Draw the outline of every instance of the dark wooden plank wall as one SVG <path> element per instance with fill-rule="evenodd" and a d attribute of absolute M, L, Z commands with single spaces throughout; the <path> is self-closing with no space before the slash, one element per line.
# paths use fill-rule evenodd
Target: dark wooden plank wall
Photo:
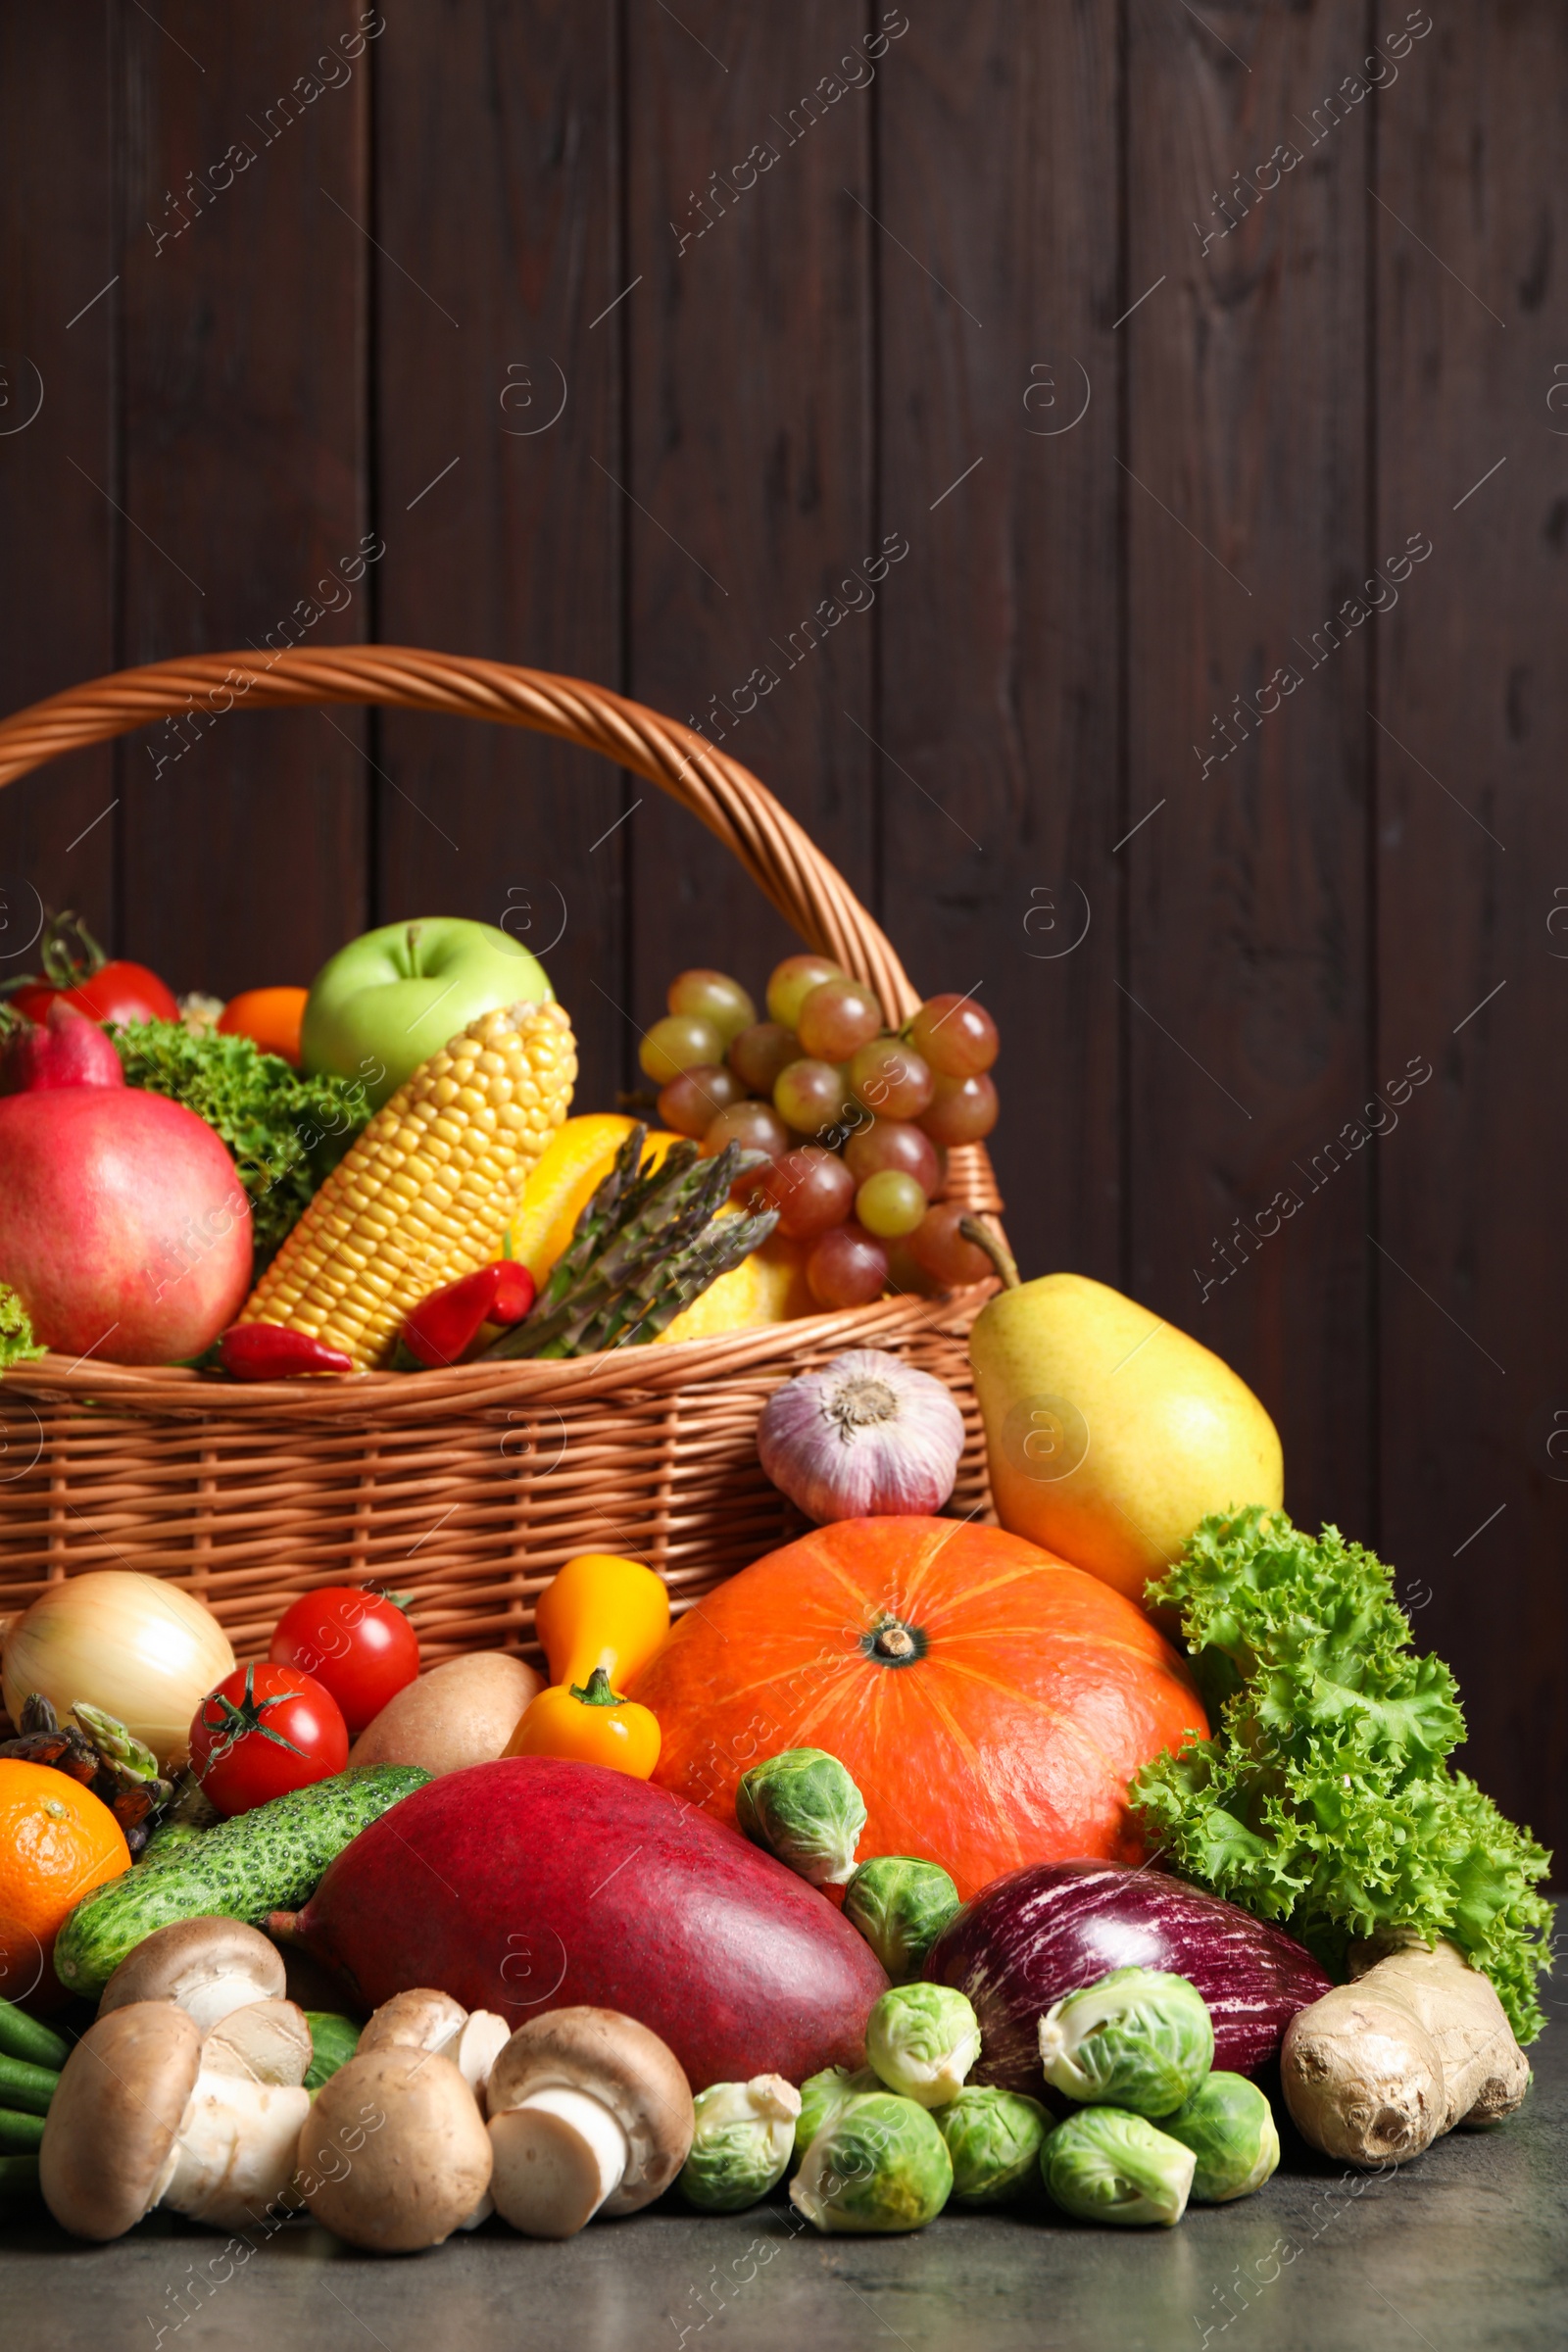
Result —
<path fill-rule="evenodd" d="M 444 645 L 603 678 L 701 725 L 763 774 L 875 906 L 924 986 L 980 986 L 1006 1038 L 998 1159 L 1025 1268 L 1072 1264 L 1123 1285 L 1234 1360 L 1281 1421 L 1296 1511 L 1386 1544 L 1422 1631 L 1461 1667 L 1479 1775 L 1545 1831 L 1561 1825 L 1568 1397 L 1552 1192 L 1568 1136 L 1558 1073 L 1568 931 L 1561 786 L 1568 351 L 1559 334 L 1568 26 L 1550 0 L 1443 13 L 1345 0 L 1278 7 L 812 0 L 772 12 L 700 0 L 453 0 L 381 16 L 313 0 L 232 12 L 112 0 L 92 19 L 12 9 L 0 24 L 4 287 L 0 504 L 9 584 L 0 692 L 9 708 L 122 662 L 296 634 Z M 700 955 L 760 982 L 785 937 L 712 847 L 654 796 L 564 747 L 400 714 L 224 720 L 184 751 L 163 730 L 14 787 L 0 808 L 1 956 L 24 946 L 36 892 L 194 987 L 305 976 L 353 928 L 436 906 L 502 920 L 548 955 L 583 1040 L 585 1101 L 611 1101 L 672 968 Z M 828 597 L 844 615 L 809 654 L 800 624 Z"/>

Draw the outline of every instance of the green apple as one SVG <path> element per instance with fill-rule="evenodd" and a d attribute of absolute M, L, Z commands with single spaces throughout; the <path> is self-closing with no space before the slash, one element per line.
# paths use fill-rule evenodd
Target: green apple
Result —
<path fill-rule="evenodd" d="M 367 1078 L 367 1096 L 373 1107 L 379 1107 L 416 1068 L 482 1013 L 519 1002 L 544 1002 L 554 997 L 549 979 L 534 956 L 502 929 L 465 918 L 435 917 L 382 926 L 348 943 L 322 967 L 312 985 L 303 1016 L 300 1056 L 306 1073 Z"/>

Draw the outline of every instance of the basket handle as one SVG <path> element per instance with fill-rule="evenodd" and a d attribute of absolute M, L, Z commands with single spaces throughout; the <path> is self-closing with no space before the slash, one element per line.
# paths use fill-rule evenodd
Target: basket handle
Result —
<path fill-rule="evenodd" d="M 752 771 L 675 720 L 588 681 L 476 658 L 384 644 L 284 651 L 263 662 L 250 653 L 197 655 L 112 673 L 32 705 L 0 722 L 0 786 L 67 753 L 169 717 L 329 704 L 370 704 L 442 712 L 531 729 L 593 751 L 649 781 L 692 812 L 732 855 L 799 936 L 875 991 L 894 1026 L 906 1020 L 921 1002 L 889 940 L 832 863 Z M 950 1190 L 983 1211 L 1002 1206 L 984 1147 L 961 1147 L 950 1156 Z"/>
<path fill-rule="evenodd" d="M 328 704 L 372 704 L 444 712 L 528 728 L 593 751 L 638 774 L 685 807 L 733 854 L 767 899 L 808 944 L 876 990 L 895 1024 L 908 1017 L 919 1002 L 889 940 L 810 838 L 751 771 L 670 717 L 587 681 L 484 660 L 395 646 L 367 645 L 285 652 L 264 662 L 248 653 L 200 655 L 113 673 L 35 704 L 0 723 L 0 785 L 78 747 L 114 737 L 167 716 Z"/>

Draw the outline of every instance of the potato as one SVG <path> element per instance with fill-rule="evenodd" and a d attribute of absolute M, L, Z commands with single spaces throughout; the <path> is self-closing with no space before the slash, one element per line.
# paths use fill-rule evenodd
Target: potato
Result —
<path fill-rule="evenodd" d="M 496 1650 L 466 1655 L 430 1669 L 393 1697 L 353 1744 L 350 1765 L 415 1764 L 437 1776 L 500 1757 L 524 1710 L 544 1684 L 540 1674 L 516 1658 Z"/>

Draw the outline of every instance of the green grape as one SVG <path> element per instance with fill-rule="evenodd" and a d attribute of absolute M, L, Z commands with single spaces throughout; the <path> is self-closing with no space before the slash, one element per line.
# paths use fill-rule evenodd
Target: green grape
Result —
<path fill-rule="evenodd" d="M 926 1197 L 914 1176 L 897 1169 L 885 1169 L 873 1174 L 861 1185 L 855 1197 L 855 1214 L 861 1226 L 881 1240 L 896 1240 L 915 1231 L 926 1214 Z"/>
<path fill-rule="evenodd" d="M 668 988 L 666 1001 L 670 1014 L 701 1017 L 718 1030 L 724 1048 L 740 1033 L 757 1022 L 757 1012 L 752 999 L 741 985 L 723 972 L 696 966 L 677 975 Z"/>
<path fill-rule="evenodd" d="M 644 1074 L 661 1087 L 691 1069 L 721 1062 L 723 1050 L 717 1029 L 709 1021 L 686 1015 L 668 1015 L 656 1022 L 645 1036 L 640 1047 L 639 1061 Z"/>
<path fill-rule="evenodd" d="M 766 1006 L 769 1019 L 793 1030 L 806 997 L 816 987 L 831 979 L 843 977 L 839 967 L 827 958 L 814 955 L 799 955 L 784 959 L 775 968 L 767 982 Z"/>

